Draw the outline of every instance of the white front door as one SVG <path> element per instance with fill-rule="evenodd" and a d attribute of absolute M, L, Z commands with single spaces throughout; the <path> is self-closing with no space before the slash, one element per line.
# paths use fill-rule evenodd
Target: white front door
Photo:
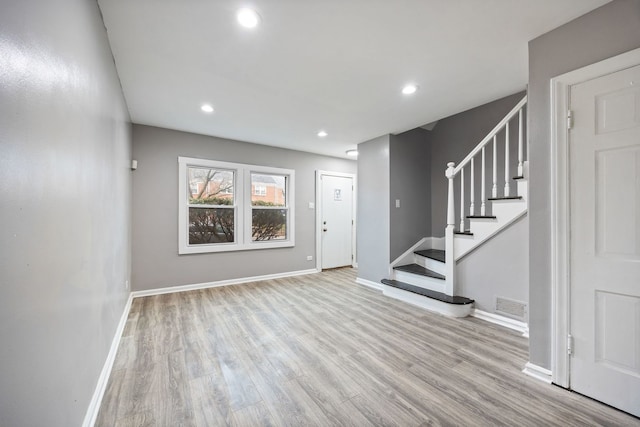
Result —
<path fill-rule="evenodd" d="M 571 245 L 570 250 L 570 329 L 574 345 L 573 355 L 570 360 L 570 388 L 574 390 L 640 417 L 640 66 L 631 68 L 571 86 L 570 91 L 570 108 L 573 114 L 574 126 L 569 132 Z"/>
<path fill-rule="evenodd" d="M 321 256 L 322 268 L 325 269 L 352 265 L 353 259 L 352 237 L 353 223 L 353 178 L 344 176 L 320 175 L 321 183 L 321 220 L 322 252 Z"/>

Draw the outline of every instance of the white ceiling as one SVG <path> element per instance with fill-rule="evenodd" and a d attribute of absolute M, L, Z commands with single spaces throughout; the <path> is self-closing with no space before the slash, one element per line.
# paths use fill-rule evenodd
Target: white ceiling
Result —
<path fill-rule="evenodd" d="M 99 0 L 132 122 L 341 157 L 356 144 L 389 133 L 403 132 L 524 89 L 528 79 L 528 41 L 601 5 L 607 0 L 252 0 Z M 260 27 L 249 31 L 236 24 L 236 9 L 248 5 L 255 8 L 263 18 Z M 421 88 L 412 96 L 401 95 L 401 87 L 411 81 Z M 208 115 L 199 111 L 202 103 L 211 103 L 217 111 Z M 315 133 L 324 128 L 330 135 L 320 139 Z"/>

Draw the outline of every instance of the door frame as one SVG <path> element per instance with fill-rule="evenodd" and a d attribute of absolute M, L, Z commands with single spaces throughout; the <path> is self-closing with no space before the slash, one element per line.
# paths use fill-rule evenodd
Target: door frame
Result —
<path fill-rule="evenodd" d="M 353 183 L 352 206 L 352 218 L 353 222 L 352 233 L 352 267 L 357 268 L 356 243 L 356 233 L 357 223 L 356 219 L 357 195 L 357 180 L 355 174 L 317 170 L 316 173 L 316 210 L 315 214 L 316 218 L 316 269 L 318 272 L 322 271 L 322 198 L 322 176 L 336 176 L 340 177 L 351 178 Z"/>
<path fill-rule="evenodd" d="M 551 279 L 552 291 L 551 362 L 552 382 L 566 388 L 570 388 L 570 356 L 567 351 L 568 337 L 571 330 L 570 319 L 571 296 L 570 291 L 570 257 L 571 253 L 570 228 L 571 223 L 570 202 L 570 179 L 568 141 L 567 114 L 570 99 L 569 89 L 573 85 L 632 67 L 640 64 L 640 48 L 627 52 L 552 78 L 550 83 L 551 97 L 551 216 Z"/>

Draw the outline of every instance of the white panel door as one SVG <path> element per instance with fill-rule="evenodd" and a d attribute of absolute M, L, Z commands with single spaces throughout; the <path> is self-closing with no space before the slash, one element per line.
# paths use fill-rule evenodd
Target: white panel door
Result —
<path fill-rule="evenodd" d="M 640 417 L 640 65 L 572 86 L 570 90 L 570 102 L 575 124 L 569 133 L 571 210 L 570 327 L 574 342 L 574 350 L 570 363 L 570 387 L 574 390 Z"/>
<path fill-rule="evenodd" d="M 322 198 L 321 203 L 322 251 L 322 268 L 326 269 L 352 265 L 353 195 L 353 178 L 341 176 L 321 175 Z"/>

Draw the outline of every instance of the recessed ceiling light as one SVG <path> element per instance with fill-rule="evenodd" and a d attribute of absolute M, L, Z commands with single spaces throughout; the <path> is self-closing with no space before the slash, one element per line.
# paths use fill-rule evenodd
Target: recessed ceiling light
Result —
<path fill-rule="evenodd" d="M 237 20 L 242 27 L 249 28 L 255 28 L 260 22 L 260 17 L 258 13 L 254 10 L 249 8 L 243 8 L 237 11 Z"/>
<path fill-rule="evenodd" d="M 412 94 L 416 92 L 418 88 L 418 86 L 414 84 L 408 84 L 403 87 L 402 92 L 403 94 L 408 95 Z"/>
<path fill-rule="evenodd" d="M 325 137 L 329 134 L 326 131 L 322 130 L 317 133 L 317 135 L 320 137 Z"/>
<path fill-rule="evenodd" d="M 201 106 L 201 110 L 206 113 L 213 113 L 214 111 L 214 107 L 209 104 L 204 104 Z"/>
<path fill-rule="evenodd" d="M 353 157 L 357 157 L 358 155 L 359 154 L 357 149 L 349 149 L 351 150 L 347 150 L 346 153 L 347 155 Z"/>

